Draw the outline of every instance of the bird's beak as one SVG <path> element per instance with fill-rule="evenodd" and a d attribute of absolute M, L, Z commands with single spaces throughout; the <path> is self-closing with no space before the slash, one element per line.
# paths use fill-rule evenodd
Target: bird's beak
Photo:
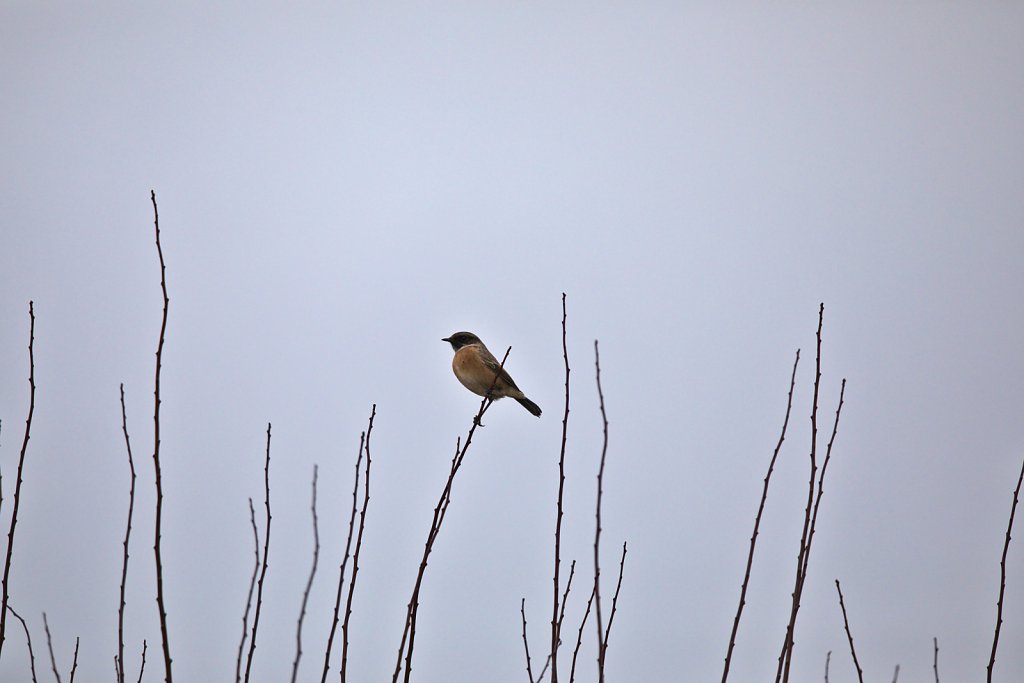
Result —
<path fill-rule="evenodd" d="M 449 342 L 450 344 L 450 338 L 442 338 L 441 341 L 445 342 Z"/>

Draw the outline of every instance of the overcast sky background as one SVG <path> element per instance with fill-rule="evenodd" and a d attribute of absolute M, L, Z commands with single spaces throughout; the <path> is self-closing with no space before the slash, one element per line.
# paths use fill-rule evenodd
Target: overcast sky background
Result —
<path fill-rule="evenodd" d="M 866 679 L 932 680 L 932 637 L 939 638 L 941 680 L 981 680 L 991 647 L 1003 536 L 1024 447 L 1020 410 L 1024 371 L 1024 7 L 1014 3 L 839 3 L 447 4 L 299 5 L 106 3 L 100 6 L 5 2 L 0 14 L 0 447 L 6 528 L 27 403 L 28 300 L 35 300 L 37 397 L 11 579 L 11 603 L 30 621 L 40 677 L 47 669 L 41 612 L 47 612 L 61 671 L 69 671 L 75 635 L 82 636 L 78 680 L 110 680 L 129 473 L 120 430 L 119 383 L 124 381 L 139 480 L 127 610 L 129 676 L 148 638 L 147 680 L 162 680 L 152 554 L 152 376 L 161 305 L 149 191 L 157 191 L 171 305 L 163 367 L 164 564 L 174 671 L 181 681 L 231 680 L 253 552 L 246 497 L 261 501 L 266 422 L 272 422 L 272 548 L 255 666 L 258 680 L 286 680 L 294 654 L 295 622 L 311 559 L 310 476 L 319 463 L 321 562 L 304 631 L 303 680 L 318 680 L 351 497 L 352 465 L 371 404 L 377 403 L 372 493 L 353 619 L 350 681 L 384 681 L 391 673 L 422 544 L 458 436 L 465 434 L 479 401 L 454 380 L 444 336 L 463 328 L 477 333 L 499 357 L 511 345 L 507 368 L 544 413 L 539 421 L 510 400 L 495 404 L 475 437 L 423 587 L 414 669 L 416 681 L 525 681 L 518 604 L 526 597 L 535 662 L 547 643 L 563 383 L 560 294 L 567 292 L 572 379 L 563 557 L 580 559 L 580 587 L 591 573 L 594 482 L 601 440 L 591 344 L 599 338 L 611 438 L 605 485 L 605 572 L 610 582 L 619 543 L 630 547 L 608 661 L 609 681 L 703 681 L 719 679 L 763 476 L 782 422 L 794 351 L 803 349 L 790 431 L 773 480 L 730 680 L 771 680 L 784 633 L 806 488 L 814 336 L 819 302 L 826 302 L 821 410 L 829 427 L 843 376 L 849 381 L 796 636 L 794 680 L 819 681 L 832 650 L 831 681 L 855 681 L 833 583 L 839 577 Z M 1016 539 L 1008 557 L 1009 577 L 997 680 L 1024 681 L 1024 550 Z M 27 656 L 21 628 L 9 621 L 0 680 L 27 680 Z M 574 633 L 587 591 L 573 590 L 567 621 Z M 582 680 L 593 680 L 594 636 L 588 628 Z"/>

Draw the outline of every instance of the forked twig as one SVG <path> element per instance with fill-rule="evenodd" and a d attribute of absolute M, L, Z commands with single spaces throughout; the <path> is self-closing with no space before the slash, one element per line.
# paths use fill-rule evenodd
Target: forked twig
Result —
<path fill-rule="evenodd" d="M 124 662 L 124 623 L 126 583 L 129 560 L 129 546 L 132 524 L 135 492 L 136 475 L 127 425 L 125 402 L 124 386 L 121 382 L 120 389 L 120 399 L 122 418 L 122 429 L 125 441 L 131 478 L 130 479 L 129 504 L 125 535 L 123 543 L 123 554 L 118 615 L 118 651 L 116 659 L 117 665 L 117 677 L 118 683 L 125 683 Z"/>
<path fill-rule="evenodd" d="M 452 459 L 448 477 L 434 511 L 410 600 L 407 606 L 407 612 L 392 682 L 397 683 L 403 667 L 403 656 L 405 661 L 404 683 L 408 683 L 410 679 L 419 603 L 419 597 L 429 558 L 451 501 L 451 493 L 455 477 L 462 465 L 476 430 L 481 424 L 482 418 L 493 402 L 490 395 L 511 350 L 509 346 L 492 381 L 468 432 L 465 441 L 457 440 L 456 449 Z"/>
<path fill-rule="evenodd" d="M 855 650 L 853 638 L 850 630 L 843 595 L 840 586 L 840 582 L 836 578 L 835 583 L 839 597 L 839 601 L 843 616 L 844 626 L 850 647 L 850 650 L 860 683 L 863 683 L 863 673 L 858 660 Z"/>
<path fill-rule="evenodd" d="M 1024 462 L 1022 462 L 1022 469 L 1015 488 L 1000 563 L 1000 582 L 999 595 L 997 603 L 997 616 L 990 659 L 987 668 L 987 682 L 992 683 L 992 676 L 1001 629 L 1004 597 L 1006 584 L 1006 562 L 1015 513 L 1019 499 L 1021 488 L 1024 481 Z"/>
<path fill-rule="evenodd" d="M 791 412 L 795 383 L 795 378 L 801 351 L 797 349 L 791 376 L 791 380 L 784 419 L 780 436 L 775 448 L 764 479 L 762 494 L 755 520 L 749 548 L 747 561 L 736 614 L 734 619 L 723 670 L 722 683 L 726 683 L 729 672 L 741 616 L 746 603 L 746 598 L 760 525 L 766 504 L 770 480 L 772 476 L 776 462 L 785 438 Z"/>
<path fill-rule="evenodd" d="M 296 633 L 296 652 L 291 675 L 291 682 L 295 683 L 302 653 L 302 628 L 311 589 L 317 569 L 320 549 L 317 510 L 317 489 L 318 467 L 314 464 L 312 483 L 312 496 L 311 509 L 314 540 L 313 562 L 303 595 L 301 603 L 300 614 L 298 618 Z"/>
<path fill-rule="evenodd" d="M 242 632 L 236 660 L 236 683 L 241 682 L 241 665 L 245 644 L 248 637 L 248 618 L 250 613 L 257 576 L 261 565 L 258 530 L 255 519 L 255 513 L 252 498 L 248 497 L 248 502 L 250 513 L 250 519 L 254 540 L 254 566 L 249 585 L 246 604 L 242 619 Z"/>
<path fill-rule="evenodd" d="M 154 387 L 154 447 L 153 454 L 156 494 L 154 536 L 154 549 L 156 577 L 157 602 L 165 668 L 165 683 L 172 683 L 172 660 L 170 652 L 163 584 L 163 570 L 161 552 L 162 507 L 163 499 L 160 457 L 160 382 L 163 350 L 168 316 L 169 302 L 167 291 L 164 260 L 160 241 L 159 220 L 155 191 L 151 191 L 151 200 L 154 212 L 155 240 L 160 264 L 161 286 L 163 301 L 162 319 L 156 355 L 156 363 Z"/>
<path fill-rule="evenodd" d="M 352 608 L 354 592 L 360 567 L 359 560 L 363 537 L 370 494 L 371 453 L 370 446 L 376 407 L 373 403 L 366 432 L 365 447 L 365 472 L 363 489 L 364 493 L 363 501 L 360 512 L 360 518 L 355 547 L 352 558 L 352 573 L 349 583 L 344 619 L 342 625 L 342 658 L 340 674 L 340 683 L 345 683 L 347 676 L 347 669 L 350 619 L 352 614 Z"/>
<path fill-rule="evenodd" d="M 269 473 L 271 434 L 271 426 L 269 422 L 266 433 L 266 450 L 264 471 L 266 523 L 262 563 L 257 588 L 257 597 L 248 653 L 244 680 L 248 683 L 250 677 L 252 662 L 255 650 L 260 615 L 261 611 L 263 590 L 268 564 L 269 548 L 272 516 L 271 514 Z"/>
<path fill-rule="evenodd" d="M 1 654 L 5 638 L 6 620 L 6 615 L 9 603 L 9 575 L 12 562 L 16 527 L 17 523 L 25 458 L 30 435 L 35 402 L 34 359 L 34 304 L 30 300 L 29 307 L 30 324 L 29 357 L 30 364 L 29 379 L 30 390 L 28 415 L 18 463 L 12 513 L 8 534 L 8 541 L 2 581 L 2 598 L 0 606 L 0 652 Z"/>
<path fill-rule="evenodd" d="M 565 399 L 559 460 L 559 481 L 556 507 L 557 511 L 554 544 L 553 595 L 550 654 L 551 660 L 551 683 L 558 683 L 557 653 L 561 640 L 559 615 L 561 531 L 563 515 L 563 506 L 565 475 L 565 458 L 568 422 L 570 409 L 570 369 L 568 359 L 566 335 L 566 294 L 562 292 L 562 341 L 565 372 Z"/>

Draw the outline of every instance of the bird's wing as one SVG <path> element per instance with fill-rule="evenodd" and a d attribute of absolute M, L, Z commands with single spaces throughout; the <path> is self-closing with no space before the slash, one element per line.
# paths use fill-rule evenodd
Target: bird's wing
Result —
<path fill-rule="evenodd" d="M 495 373 L 509 386 L 519 392 L 518 387 L 507 372 L 501 366 L 501 365 L 488 350 L 484 346 L 480 355 L 484 363 L 489 369 Z"/>

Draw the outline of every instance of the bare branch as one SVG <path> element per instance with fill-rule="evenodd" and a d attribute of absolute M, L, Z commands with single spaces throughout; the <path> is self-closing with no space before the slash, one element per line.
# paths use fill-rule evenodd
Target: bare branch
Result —
<path fill-rule="evenodd" d="M 1024 475 L 1024 462 L 1022 462 L 1022 469 L 1015 488 L 1005 538 L 1000 564 L 1000 586 L 997 604 L 997 617 L 990 658 L 987 668 L 987 682 L 991 683 L 993 670 L 997 651 L 1002 621 L 1003 605 L 1006 583 L 1006 562 L 1016 508 L 1018 503 Z"/>
<path fill-rule="evenodd" d="M 762 494 L 758 509 L 750 542 L 750 546 L 738 605 L 732 628 L 723 670 L 722 683 L 727 681 L 741 616 L 746 603 L 746 598 L 760 525 L 767 498 L 770 480 L 785 437 L 791 412 L 795 383 L 795 378 L 801 351 L 797 349 L 791 376 L 791 380 L 784 419 L 780 436 L 771 459 L 765 476 Z"/>
<path fill-rule="evenodd" d="M 30 324 L 29 355 L 29 382 L 30 388 L 29 407 L 25 430 L 18 463 L 12 513 L 8 535 L 8 541 L 2 581 L 2 597 L 0 607 L 0 654 L 2 654 L 6 628 L 6 616 L 9 600 L 9 575 L 12 562 L 16 527 L 17 523 L 25 458 L 30 435 L 35 403 L 34 358 L 34 304 L 30 300 L 29 307 Z"/>
<path fill-rule="evenodd" d="M 829 683 L 829 672 L 830 660 L 832 652 L 831 650 L 827 652 L 825 667 L 824 679 L 825 683 Z"/>
<path fill-rule="evenodd" d="M 127 424 L 124 387 L 123 382 L 120 386 L 120 399 L 122 418 L 122 429 L 125 441 L 130 472 L 129 504 L 125 535 L 123 543 L 123 554 L 118 615 L 118 653 L 116 658 L 118 683 L 125 683 L 124 664 L 124 623 L 126 583 L 129 560 L 129 544 L 132 526 L 136 479 L 136 475 Z"/>
<path fill-rule="evenodd" d="M 254 566 L 249 585 L 246 604 L 242 619 L 242 632 L 236 660 L 236 683 L 241 682 L 241 664 L 245 643 L 248 637 L 248 619 L 252 603 L 252 599 L 255 588 L 256 580 L 261 564 L 258 531 L 255 519 L 255 513 L 252 498 L 248 497 L 248 502 L 250 513 L 250 519 L 254 540 Z"/>
<path fill-rule="evenodd" d="M 849 643 L 852 656 L 860 683 L 863 683 L 863 673 L 856 655 L 853 638 L 850 630 L 845 606 L 840 586 L 839 580 L 836 578 L 835 583 L 839 597 L 840 606 L 842 611 L 844 626 Z"/>
<path fill-rule="evenodd" d="M 354 534 L 354 526 L 357 509 L 357 500 L 360 478 L 360 468 L 363 456 L 366 435 L 365 431 L 361 434 L 355 470 L 352 497 L 352 503 L 344 555 L 339 568 L 338 583 L 332 625 L 330 629 L 325 652 L 324 666 L 322 674 L 321 683 L 325 683 L 329 668 L 330 656 L 337 627 L 340 620 L 340 609 L 347 564 L 350 554 L 350 550 Z"/>
<path fill-rule="evenodd" d="M 533 676 L 527 634 L 527 621 L 525 611 L 525 598 L 521 598 L 521 605 L 522 633 L 526 662 L 526 667 L 529 683 L 536 683 L 536 682 Z"/>
<path fill-rule="evenodd" d="M 622 583 L 624 571 L 624 564 L 627 552 L 627 545 L 624 541 L 620 561 L 619 572 L 615 591 L 612 602 L 612 608 L 609 616 L 609 620 L 605 632 L 605 638 L 604 647 L 607 649 L 614 618 L 617 611 L 617 605 Z"/>
<path fill-rule="evenodd" d="M 172 660 L 170 652 L 163 584 L 163 570 L 161 552 L 162 507 L 163 499 L 160 457 L 160 384 L 163 350 L 168 316 L 169 302 L 166 285 L 165 266 L 160 240 L 159 219 L 155 191 L 151 191 L 151 200 L 154 212 L 155 239 L 160 265 L 163 308 L 161 325 L 156 355 L 156 363 L 154 389 L 154 447 L 153 454 L 156 494 L 154 541 L 154 549 L 156 576 L 157 601 L 165 668 L 165 683 L 172 683 Z"/>
<path fill-rule="evenodd" d="M 900 669 L 900 666 L 897 664 L 895 667 L 894 675 L 892 683 L 897 683 Z"/>
<path fill-rule="evenodd" d="M 563 506 L 565 475 L 565 457 L 569 414 L 570 386 L 570 369 L 568 359 L 566 335 L 566 294 L 562 292 L 562 341 L 565 372 L 565 404 L 562 425 L 562 431 L 559 461 L 559 478 L 554 546 L 553 593 L 550 654 L 551 658 L 551 683 L 558 683 L 557 653 L 560 642 L 560 623 L 558 617 L 559 612 L 561 529 L 563 514 Z"/>
<path fill-rule="evenodd" d="M 593 587 L 587 603 L 584 615 L 582 619 L 578 630 L 576 643 L 573 651 L 573 655 L 571 663 L 569 683 L 574 683 L 574 680 L 578 656 L 582 643 L 582 635 L 593 605 L 595 594 Z"/>
<path fill-rule="evenodd" d="M 51 664 L 54 675 L 58 683 L 61 683 L 61 679 L 55 660 L 51 635 L 48 625 L 47 617 L 45 612 L 43 612 L 44 629 L 45 631 Z"/>
<path fill-rule="evenodd" d="M 74 683 L 75 674 L 77 669 L 77 663 L 79 648 L 79 637 L 76 637 L 74 655 L 72 667 L 70 672 L 69 681 L 70 683 Z"/>
<path fill-rule="evenodd" d="M 303 595 L 301 603 L 300 614 L 298 618 L 296 633 L 296 654 L 293 664 L 291 679 L 292 683 L 295 683 L 302 653 L 302 627 L 306 611 L 309 596 L 318 565 L 320 547 L 318 527 L 317 506 L 317 489 L 318 467 L 314 465 L 312 484 L 312 496 L 311 509 L 314 540 L 313 562 Z"/>
<path fill-rule="evenodd" d="M 143 678 L 146 660 L 147 642 L 144 638 L 143 647 L 141 657 L 141 661 L 139 673 L 137 683 L 141 683 Z"/>
<path fill-rule="evenodd" d="M 352 611 L 353 598 L 359 570 L 359 560 L 363 537 L 370 494 L 370 483 L 371 455 L 370 446 L 376 407 L 373 403 L 366 432 L 365 447 L 365 457 L 364 497 L 360 512 L 360 518 L 355 548 L 352 559 L 353 561 L 352 574 L 350 579 L 346 603 L 345 617 L 342 626 L 342 658 L 340 674 L 341 683 L 345 683 L 347 676 L 347 669 L 349 638 L 349 628 Z"/>
<path fill-rule="evenodd" d="M 451 493 L 455 477 L 462 465 L 476 430 L 481 424 L 482 418 L 493 402 L 489 396 L 501 372 L 511 350 L 509 346 L 492 381 L 468 432 L 465 442 L 458 440 L 447 480 L 434 511 L 410 600 L 407 606 L 407 613 L 392 682 L 397 683 L 402 667 L 403 654 L 405 661 L 404 683 L 410 680 L 419 603 L 419 597 L 428 561 L 451 500 Z"/>
<path fill-rule="evenodd" d="M 933 644 L 934 648 L 933 655 L 933 668 L 935 680 L 935 683 L 940 683 L 938 667 L 938 656 L 939 650 L 937 641 L 937 637 L 933 639 Z"/>
<path fill-rule="evenodd" d="M 597 489 L 595 509 L 594 568 L 594 603 L 598 653 L 597 658 L 599 683 L 604 683 L 605 677 L 605 635 L 601 608 L 600 581 L 601 574 L 600 565 L 600 539 L 602 530 L 601 519 L 601 507 L 603 495 L 603 479 L 608 443 L 608 423 L 600 377 L 600 366 L 598 340 L 594 341 L 595 360 L 595 372 L 603 430 L 603 437 L 600 462 L 597 478 Z"/>
<path fill-rule="evenodd" d="M 37 683 L 34 653 L 30 633 L 25 621 L 8 603 L 7 608 L 17 620 L 18 619 L 22 626 L 25 634 L 30 660 L 30 668 L 33 683 Z"/>
<path fill-rule="evenodd" d="M 270 491 L 269 474 L 271 435 L 271 424 L 268 423 L 266 436 L 265 475 L 265 496 L 266 524 L 263 553 L 262 564 L 258 581 L 256 606 L 254 615 L 244 680 L 248 683 L 250 676 L 253 657 L 255 651 L 259 620 L 261 611 L 263 590 L 268 564 L 271 523 Z"/>

